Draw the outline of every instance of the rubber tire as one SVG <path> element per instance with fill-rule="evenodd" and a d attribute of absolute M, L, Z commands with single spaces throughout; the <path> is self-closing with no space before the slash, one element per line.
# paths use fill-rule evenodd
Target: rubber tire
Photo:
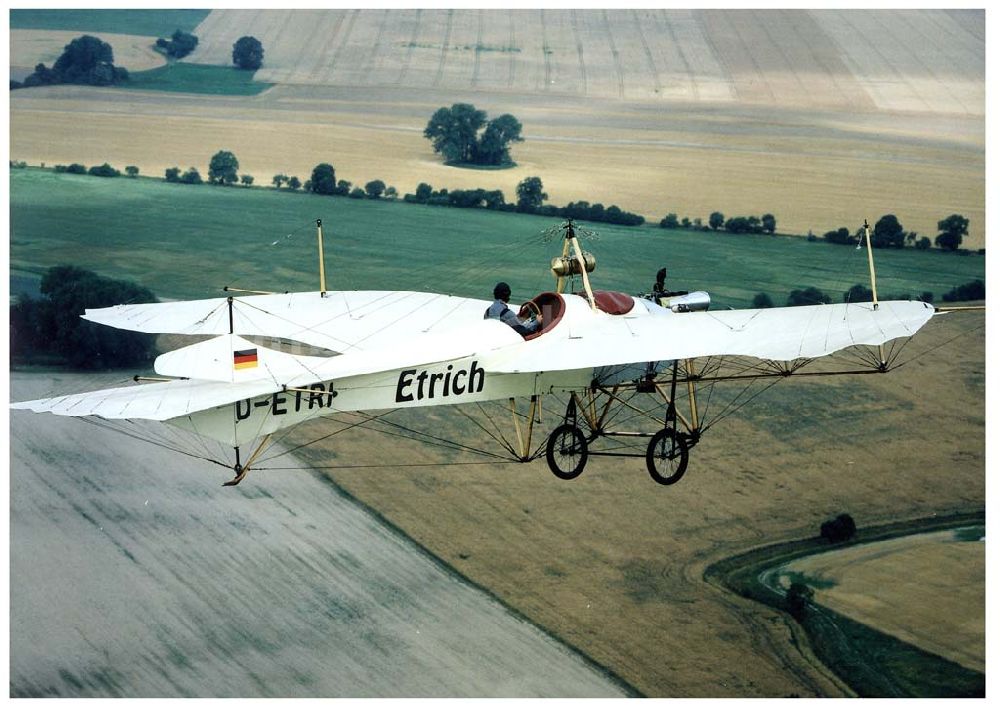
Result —
<path fill-rule="evenodd" d="M 684 474 L 688 465 L 689 451 L 686 441 L 673 428 L 666 428 L 660 430 L 651 438 L 647 447 L 646 458 L 647 469 L 653 480 L 662 485 L 672 485 L 679 481 Z M 664 476 L 657 467 L 657 460 L 667 460 L 665 453 L 673 443 L 676 457 L 668 459 L 678 459 L 675 471 L 668 476 Z"/>
<path fill-rule="evenodd" d="M 581 474 L 586 464 L 588 456 L 588 450 L 586 438 L 580 428 L 574 425 L 564 423 L 553 430 L 548 439 L 546 450 L 546 457 L 550 470 L 559 478 L 565 480 L 572 480 Z M 560 449 L 565 449 L 564 440 L 567 433 L 575 439 L 575 446 L 579 453 L 579 460 L 573 468 L 567 471 L 561 468 L 556 459 L 557 446 L 563 445 Z"/>

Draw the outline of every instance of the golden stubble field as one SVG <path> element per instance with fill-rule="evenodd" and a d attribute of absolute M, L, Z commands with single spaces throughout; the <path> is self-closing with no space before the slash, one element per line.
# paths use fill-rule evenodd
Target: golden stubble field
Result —
<path fill-rule="evenodd" d="M 835 583 L 832 587 L 816 588 L 816 602 L 919 647 L 986 674 L 985 597 L 986 543 L 954 540 L 954 532 L 947 531 L 907 537 L 802 558 L 787 565 L 786 570 Z"/>
<path fill-rule="evenodd" d="M 982 13 L 951 11 L 430 10 L 218 11 L 196 28 L 201 44 L 188 61 L 227 65 L 233 40 L 244 33 L 262 38 L 266 62 L 255 79 L 277 85 L 260 96 L 243 98 L 111 91 L 78 87 L 43 88 L 11 93 L 11 157 L 32 163 L 137 164 L 144 174 L 162 175 L 164 168 L 196 166 L 205 174 L 210 156 L 220 148 L 235 151 L 243 171 L 265 186 L 279 172 L 307 179 L 314 165 L 327 161 L 355 185 L 379 178 L 405 193 L 424 180 L 436 187 L 501 189 L 513 201 L 516 184 L 526 176 L 541 176 L 551 203 L 585 200 L 618 205 L 656 222 L 668 212 L 706 219 L 716 209 L 728 215 L 775 213 L 780 231 L 820 233 L 894 212 L 906 229 L 934 238 L 938 221 L 956 211 L 971 219 L 968 247 L 985 246 L 985 69 Z M 523 122 L 526 141 L 513 147 L 517 168 L 496 172 L 444 167 L 421 132 L 434 109 L 460 101 L 471 102 L 493 115 L 510 111 Z"/>
<path fill-rule="evenodd" d="M 735 415 L 724 419 L 694 448 L 687 476 L 674 487 L 660 487 L 649 479 L 641 460 L 612 462 L 595 457 L 578 480 L 566 483 L 552 476 L 542 460 L 531 464 L 393 467 L 451 461 L 431 448 L 357 428 L 308 449 L 307 460 L 318 466 L 343 466 L 327 471 L 335 481 L 457 570 L 652 696 L 737 696 L 844 695 L 849 692 L 807 652 L 793 645 L 794 623 L 785 616 L 707 584 L 701 577 L 708 564 L 753 547 L 818 534 L 821 522 L 845 511 L 861 526 L 985 508 L 985 372 L 983 314 L 937 316 L 908 346 L 906 357 L 923 354 L 890 375 L 784 381 Z M 421 423 L 443 436 L 458 429 L 454 412 L 429 409 Z M 329 427 L 305 428 L 296 439 L 307 440 L 329 432 Z M 545 431 L 552 428 L 560 412 L 548 404 Z"/>

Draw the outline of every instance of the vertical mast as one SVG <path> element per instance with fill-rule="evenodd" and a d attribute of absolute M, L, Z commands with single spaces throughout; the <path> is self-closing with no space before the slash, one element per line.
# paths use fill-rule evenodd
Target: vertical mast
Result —
<path fill-rule="evenodd" d="M 572 246 L 573 254 L 579 267 L 585 291 L 592 310 L 596 312 L 597 308 L 587 273 L 586 265 L 577 239 L 573 227 L 572 220 L 568 220 L 566 227 L 567 233 L 566 240 Z"/>
<path fill-rule="evenodd" d="M 878 310 L 879 306 L 877 294 L 875 271 L 871 241 L 871 230 L 866 218 L 864 224 L 864 229 L 866 242 L 872 294 L 873 310 Z M 883 343 L 878 346 L 879 356 L 880 370 L 885 370 L 887 365 Z"/>
<path fill-rule="evenodd" d="M 326 287 L 323 238 L 322 227 L 322 219 L 316 219 L 317 231 L 318 249 L 320 288 L 321 297 L 325 297 L 327 289 Z"/>

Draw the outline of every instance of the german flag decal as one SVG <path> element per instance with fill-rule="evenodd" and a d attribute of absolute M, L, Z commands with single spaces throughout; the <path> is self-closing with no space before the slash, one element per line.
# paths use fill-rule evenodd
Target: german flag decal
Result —
<path fill-rule="evenodd" d="M 255 368 L 258 366 L 257 348 L 234 351 L 233 356 L 233 365 L 236 370 L 242 369 Z"/>

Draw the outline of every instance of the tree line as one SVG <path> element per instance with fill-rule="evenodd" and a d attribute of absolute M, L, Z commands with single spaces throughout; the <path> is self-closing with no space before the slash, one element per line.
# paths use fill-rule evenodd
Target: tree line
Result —
<path fill-rule="evenodd" d="M 873 248 L 898 248 L 911 247 L 924 250 L 931 248 L 931 239 L 911 231 L 906 231 L 894 214 L 888 214 L 881 217 L 871 230 L 871 243 Z M 933 244 L 943 251 L 959 251 L 964 236 L 968 235 L 969 219 L 958 214 L 953 214 L 937 222 L 938 233 Z M 851 231 L 845 226 L 825 233 L 822 238 L 829 243 L 844 245 L 859 245 L 865 242 L 864 227 Z"/>
<path fill-rule="evenodd" d="M 941 299 L 947 302 L 985 300 L 986 292 L 984 281 L 977 279 L 955 287 L 942 295 Z M 823 304 L 832 304 L 832 298 L 814 285 L 790 291 L 785 306 L 797 306 Z M 872 290 L 865 285 L 856 284 L 843 293 L 842 302 L 847 303 L 871 302 L 873 298 Z M 934 303 L 934 294 L 929 291 L 924 291 L 915 297 L 911 293 L 880 294 L 880 300 L 917 300 L 928 303 Z M 762 292 L 755 294 L 750 306 L 755 309 L 775 308 L 775 303 L 767 293 Z"/>

